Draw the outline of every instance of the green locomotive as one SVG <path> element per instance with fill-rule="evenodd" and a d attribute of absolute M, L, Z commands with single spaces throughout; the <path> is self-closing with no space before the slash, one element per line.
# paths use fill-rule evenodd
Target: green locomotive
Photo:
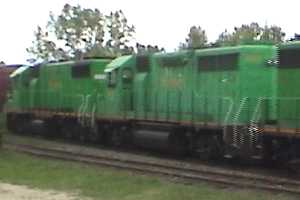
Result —
<path fill-rule="evenodd" d="M 298 157 L 299 130 L 299 100 L 300 94 L 296 87 L 300 64 L 300 43 L 294 42 L 278 46 L 263 44 L 181 51 L 173 53 L 161 53 L 124 56 L 114 59 L 94 59 L 77 62 L 65 62 L 42 64 L 40 66 L 23 68 L 11 75 L 13 87 L 7 109 L 7 125 L 11 130 L 20 132 L 35 127 L 46 127 L 48 134 L 60 134 L 67 138 L 74 137 L 83 140 L 97 141 L 101 140 L 117 146 L 126 143 L 130 143 L 149 148 L 167 149 L 175 153 L 181 154 L 191 152 L 205 158 L 211 158 L 227 155 L 234 156 L 288 159 Z"/>

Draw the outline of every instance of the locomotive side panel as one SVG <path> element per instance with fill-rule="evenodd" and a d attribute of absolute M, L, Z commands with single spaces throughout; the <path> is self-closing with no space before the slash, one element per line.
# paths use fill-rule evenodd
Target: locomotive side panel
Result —
<path fill-rule="evenodd" d="M 168 54 L 158 54 L 153 57 L 153 62 L 151 74 L 150 73 L 151 79 L 147 88 L 151 88 L 152 92 L 151 100 L 149 105 L 154 115 L 154 119 L 161 121 L 186 122 L 191 122 L 191 109 L 190 104 L 193 79 L 192 73 L 192 69 L 193 57 L 186 52 L 180 52 L 182 53 Z"/>
<path fill-rule="evenodd" d="M 283 45 L 279 47 L 279 55 L 278 78 L 278 115 L 279 125 L 278 129 L 284 130 L 285 128 L 288 132 L 292 132 L 296 133 L 300 127 L 300 91 L 298 87 L 299 83 L 300 69 L 300 42 L 294 42 L 293 44 L 289 44 Z"/>
<path fill-rule="evenodd" d="M 228 49 L 215 50 L 206 50 L 197 52 L 197 77 L 194 89 L 194 101 L 196 106 L 195 113 L 195 119 L 201 122 L 208 123 L 212 123 L 219 127 L 225 126 L 232 123 L 237 104 L 239 92 L 238 86 L 240 69 L 239 68 L 239 48 L 232 48 Z"/>
<path fill-rule="evenodd" d="M 277 72 L 276 67 L 267 63 L 276 59 L 276 47 L 269 45 L 270 46 L 264 45 L 266 46 L 254 47 L 248 46 L 247 48 L 243 48 L 240 59 L 240 80 L 239 87 L 240 99 L 245 99 L 244 109 L 241 113 L 240 117 L 241 121 L 250 124 L 256 123 L 261 125 L 273 123 L 273 121 L 276 121 L 277 113 L 276 108 L 277 76 Z"/>

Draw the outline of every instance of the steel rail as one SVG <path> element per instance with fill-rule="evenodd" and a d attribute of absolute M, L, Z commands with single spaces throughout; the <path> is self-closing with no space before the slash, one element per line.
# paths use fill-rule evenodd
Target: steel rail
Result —
<path fill-rule="evenodd" d="M 152 174 L 162 175 L 174 178 L 180 178 L 186 180 L 199 182 L 203 181 L 227 185 L 235 186 L 243 188 L 249 188 L 258 189 L 296 194 L 300 194 L 300 181 L 292 180 L 285 178 L 281 178 L 259 175 L 252 173 L 233 172 L 235 171 L 225 169 L 221 170 L 199 167 L 199 168 L 188 166 L 183 166 L 173 165 L 168 162 L 164 163 L 163 162 L 139 161 L 135 159 L 127 158 L 113 157 L 105 155 L 94 155 L 70 150 L 44 147 L 39 147 L 35 145 L 21 144 L 7 142 L 3 145 L 5 149 L 8 149 L 32 155 L 68 161 L 82 162 L 83 163 L 129 170 Z"/>

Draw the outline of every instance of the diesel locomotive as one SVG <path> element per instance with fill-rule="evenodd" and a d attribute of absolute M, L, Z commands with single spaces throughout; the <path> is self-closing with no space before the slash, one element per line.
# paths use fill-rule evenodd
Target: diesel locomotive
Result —
<path fill-rule="evenodd" d="M 10 76 L 12 86 L 6 108 L 8 129 L 21 133 L 37 130 L 49 135 L 60 135 L 66 138 L 76 138 L 83 141 L 102 142 L 115 146 L 126 144 L 134 144 L 141 147 L 167 150 L 180 155 L 191 153 L 206 159 L 227 156 L 235 157 L 272 159 L 288 161 L 298 158 L 300 153 L 300 91 L 298 87 L 300 72 L 300 42 L 288 42 L 280 45 L 258 44 L 180 51 L 172 53 L 161 53 L 121 56 L 115 59 L 107 58 L 41 64 L 34 66 L 22 66 Z"/>

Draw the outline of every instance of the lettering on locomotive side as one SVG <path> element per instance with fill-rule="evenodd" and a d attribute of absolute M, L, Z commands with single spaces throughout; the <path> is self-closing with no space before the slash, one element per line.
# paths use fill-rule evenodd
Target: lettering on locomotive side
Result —
<path fill-rule="evenodd" d="M 60 85 L 58 80 L 53 80 L 49 79 L 48 84 L 51 89 L 57 89 L 61 86 Z"/>
<path fill-rule="evenodd" d="M 166 87 L 167 88 L 173 89 L 177 89 L 181 87 L 184 83 L 183 82 L 183 75 L 180 73 L 176 74 L 178 75 L 170 76 L 168 70 L 165 75 L 161 77 L 160 81 L 162 86 Z"/>
<path fill-rule="evenodd" d="M 243 58 L 245 62 L 250 63 L 254 63 L 261 62 L 262 56 L 260 54 L 256 53 L 254 53 L 244 56 L 244 58 Z"/>
<path fill-rule="evenodd" d="M 167 80 L 163 80 L 164 85 L 168 88 L 172 88 L 174 89 L 179 88 L 182 84 L 182 80 L 180 79 L 165 79 Z"/>
<path fill-rule="evenodd" d="M 168 78 L 164 78 L 166 79 L 161 79 L 160 84 L 161 82 L 161 84 L 164 88 L 175 89 L 180 87 L 181 84 L 182 86 L 182 80 L 180 79 Z"/>

